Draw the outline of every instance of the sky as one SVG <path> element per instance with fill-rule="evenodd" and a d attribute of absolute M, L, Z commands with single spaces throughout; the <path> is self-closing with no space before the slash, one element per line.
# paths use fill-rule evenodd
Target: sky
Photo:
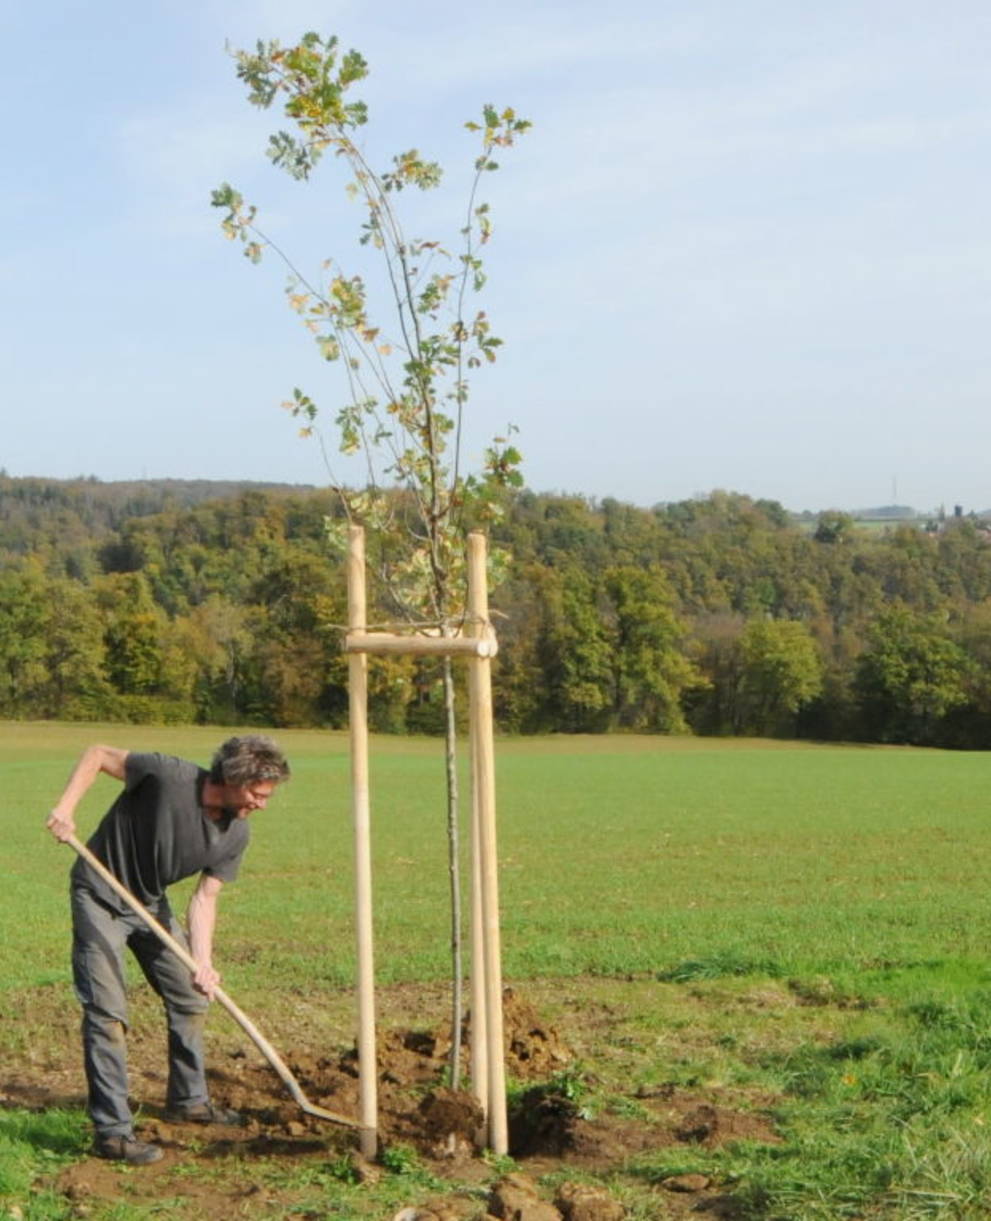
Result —
<path fill-rule="evenodd" d="M 473 381 L 464 449 L 468 468 L 478 469 L 487 440 L 514 427 L 529 488 L 652 505 L 727 490 L 779 501 L 792 511 L 907 504 L 920 511 L 991 508 L 991 190 L 991 6 L 981 0 L 831 0 L 828 5 L 779 0 L 507 0 L 484 6 L 444 0 L 142 0 L 53 0 L 36 6 L 2 3 L 5 171 L 0 201 L 0 468 L 15 476 L 260 480 L 316 485 L 356 476 L 335 454 L 333 417 L 347 396 L 338 366 L 324 362 L 284 300 L 285 271 L 273 257 L 254 267 L 221 234 L 210 191 L 229 180 L 259 209 L 260 224 L 309 275 L 327 259 L 362 271 L 358 207 L 346 197 L 340 164 L 325 161 L 309 184 L 293 183 L 266 159 L 267 136 L 286 122 L 249 106 L 227 50 L 272 38 L 291 44 L 308 28 L 337 36 L 369 61 L 364 152 L 378 169 L 412 146 L 445 165 L 444 187 L 429 197 L 402 196 L 411 234 L 456 243 L 475 146 L 462 125 L 488 103 L 512 107 L 535 126 L 484 183 L 494 222 L 482 306 L 505 347 Z M 279 406 L 298 385 L 320 405 L 330 463 Z"/>

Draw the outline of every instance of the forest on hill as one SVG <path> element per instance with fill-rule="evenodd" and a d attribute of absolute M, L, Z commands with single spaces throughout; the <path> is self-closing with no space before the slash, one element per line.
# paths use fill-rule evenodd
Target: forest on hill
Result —
<path fill-rule="evenodd" d="M 778 503 L 726 492 L 645 509 L 619 502 L 520 491 L 508 495 L 492 540 L 510 553 L 506 577 L 490 596 L 501 646 L 493 677 L 498 726 L 509 733 L 640 731 L 854 740 L 985 748 L 991 740 L 991 539 L 982 520 L 958 515 L 925 528 L 903 521 L 868 533 L 841 512 L 822 513 L 813 530 L 796 523 Z M 337 727 L 347 722 L 346 662 L 340 646 L 347 615 L 343 558 L 328 547 L 325 521 L 341 511 L 332 491 L 277 485 L 167 481 L 123 484 L 0 477 L 0 717 Z M 370 664 L 373 727 L 387 732 L 437 732 L 443 705 L 434 662 L 390 657 Z M 389 608 L 381 601 L 374 614 L 389 621 Z"/>

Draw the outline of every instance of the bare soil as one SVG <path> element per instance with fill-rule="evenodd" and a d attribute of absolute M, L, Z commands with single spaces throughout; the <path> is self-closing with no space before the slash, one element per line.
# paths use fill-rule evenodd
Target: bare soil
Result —
<path fill-rule="evenodd" d="M 250 1044 L 242 1045 L 228 1032 L 222 1045 L 213 1045 L 209 1072 L 213 1099 L 244 1114 L 243 1128 L 207 1127 L 167 1122 L 162 1106 L 165 1084 L 162 1032 L 133 1029 L 129 1036 L 132 1090 L 140 1104 L 138 1134 L 163 1146 L 164 1160 L 137 1172 L 91 1157 L 64 1169 L 50 1184 L 70 1202 L 76 1215 L 87 1216 L 100 1201 L 173 1201 L 172 1217 L 261 1216 L 294 1205 L 294 1191 L 270 1186 L 271 1177 L 251 1175 L 251 1163 L 275 1158 L 287 1170 L 351 1156 L 357 1177 L 375 1179 L 380 1171 L 357 1158 L 355 1132 L 300 1113 L 273 1071 Z M 506 989 L 504 1009 L 508 1075 L 517 1082 L 533 1084 L 518 1094 L 510 1110 L 510 1152 L 520 1172 L 533 1178 L 553 1172 L 574 1172 L 578 1177 L 621 1170 L 630 1159 L 665 1146 L 715 1146 L 740 1139 L 773 1143 L 778 1140 L 761 1100 L 707 1090 L 687 1091 L 671 1085 L 630 1088 L 627 1107 L 599 1109 L 589 1116 L 559 1083 L 577 1066 L 572 1040 L 583 1046 L 581 1067 L 594 1062 L 595 1046 L 608 1042 L 612 1023 L 610 1007 L 585 1006 L 573 1015 L 574 1030 L 560 1031 L 541 1019 L 534 1005 L 517 991 Z M 480 1216 L 477 1190 L 459 1203 L 456 1186 L 477 1187 L 498 1177 L 476 1148 L 483 1115 L 472 1095 L 441 1086 L 451 1042 L 449 1024 L 432 1029 L 382 1028 L 379 1040 L 380 1143 L 412 1147 L 433 1173 L 453 1186 L 436 1215 L 454 1218 Z M 0 1108 L 84 1107 L 85 1088 L 74 1024 L 67 1029 L 62 1015 L 63 1038 L 46 1043 L 42 1052 L 33 1041 L 17 1063 L 0 1069 Z M 281 1052 L 312 1102 L 355 1119 L 359 1110 L 357 1057 L 353 1048 L 328 1052 L 302 1038 Z M 733 1201 L 699 1175 L 657 1186 L 658 1218 L 689 1213 L 733 1217 Z M 390 999 L 406 1008 L 413 989 Z M 191 1163 L 210 1173 L 190 1174 Z"/>

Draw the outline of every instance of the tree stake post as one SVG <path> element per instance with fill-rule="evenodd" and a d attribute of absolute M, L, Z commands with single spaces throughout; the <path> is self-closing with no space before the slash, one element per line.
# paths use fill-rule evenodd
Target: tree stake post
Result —
<path fill-rule="evenodd" d="M 494 758 L 494 729 L 491 692 L 491 660 L 497 651 L 497 642 L 488 617 L 485 536 L 475 531 L 468 536 L 468 635 L 407 635 L 367 631 L 364 531 L 356 525 L 349 529 L 348 582 L 349 610 L 345 651 L 349 656 L 349 690 L 353 812 L 355 847 L 359 1030 L 358 1045 L 363 1155 L 374 1156 L 377 1148 L 377 1064 L 375 1034 L 368 759 L 367 654 L 464 656 L 469 666 L 469 708 L 472 785 L 471 1076 L 473 1090 L 485 1113 L 488 1145 L 497 1156 L 509 1153 L 506 1109 Z"/>
<path fill-rule="evenodd" d="M 358 978 L 358 1049 L 360 1088 L 361 1154 L 367 1158 L 375 1158 L 377 1151 L 377 1055 L 376 1050 L 370 835 L 370 802 L 368 756 L 367 686 L 367 658 L 363 652 L 349 654 L 349 688 L 350 744 L 355 876 L 355 914 Z M 364 532 L 360 527 L 350 527 L 348 567 L 349 630 L 363 633 L 367 622 Z"/>
<path fill-rule="evenodd" d="M 473 919 L 479 910 L 482 922 L 481 936 L 472 931 L 473 981 L 481 969 L 484 980 L 485 1029 L 478 1039 L 486 1046 L 487 1101 L 476 1083 L 476 1093 L 486 1106 L 490 1148 L 499 1156 L 508 1152 L 503 1035 L 503 1013 L 495 791 L 494 734 L 491 689 L 491 655 L 489 651 L 474 656 L 469 663 L 470 730 L 471 740 L 474 847 L 478 865 L 472 875 L 480 885 L 480 901 L 472 904 Z M 494 639 L 488 612 L 485 536 L 475 531 L 468 536 L 468 607 L 471 625 L 480 642 Z M 481 964 L 474 956 L 479 939 L 482 944 Z M 473 1024 L 477 1012 L 473 1007 Z"/>

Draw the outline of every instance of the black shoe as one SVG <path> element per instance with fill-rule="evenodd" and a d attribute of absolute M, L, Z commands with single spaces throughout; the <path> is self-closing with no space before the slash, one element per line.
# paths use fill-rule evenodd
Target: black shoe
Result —
<path fill-rule="evenodd" d="M 122 1136 L 97 1136 L 93 1149 L 95 1155 L 104 1159 L 123 1162 L 129 1165 L 139 1166 L 154 1163 L 163 1158 L 163 1151 L 158 1145 L 137 1140 L 132 1134 Z"/>
<path fill-rule="evenodd" d="M 238 1111 L 220 1106 L 211 1101 L 193 1106 L 171 1106 L 166 1109 L 165 1116 L 169 1122 L 222 1125 L 227 1126 L 243 1126 L 243 1117 Z"/>

